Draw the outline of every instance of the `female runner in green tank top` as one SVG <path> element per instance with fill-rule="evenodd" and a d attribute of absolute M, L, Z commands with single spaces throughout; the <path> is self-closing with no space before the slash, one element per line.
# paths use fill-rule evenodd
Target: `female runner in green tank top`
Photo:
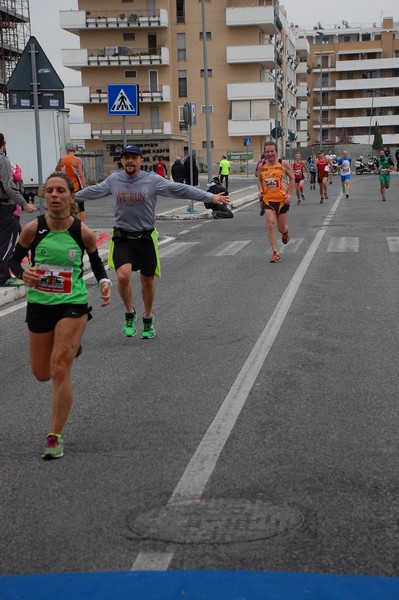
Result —
<path fill-rule="evenodd" d="M 21 277 L 28 288 L 27 297 L 27 321 L 29 332 L 31 367 L 34 375 L 38 381 L 52 381 L 52 413 L 50 430 L 41 456 L 46 459 L 63 457 L 63 445 L 62 432 L 71 408 L 73 396 L 70 375 L 74 358 L 80 353 L 82 337 L 88 321 L 91 317 L 87 290 L 83 277 L 83 254 L 87 251 L 94 275 L 99 283 L 103 307 L 110 303 L 110 281 L 107 277 L 104 266 L 98 254 L 95 233 L 74 216 L 77 212 L 72 182 L 64 173 L 54 173 L 45 181 L 44 196 L 48 213 L 28 223 L 23 229 L 10 264 L 14 273 Z M 30 250 L 30 266 L 24 269 L 21 263 Z"/>

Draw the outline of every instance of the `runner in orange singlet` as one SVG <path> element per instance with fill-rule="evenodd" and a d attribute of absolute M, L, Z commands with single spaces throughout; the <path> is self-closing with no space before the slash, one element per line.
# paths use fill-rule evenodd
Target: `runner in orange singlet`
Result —
<path fill-rule="evenodd" d="M 55 171 L 63 171 L 70 179 L 74 186 L 74 193 L 86 187 L 86 182 L 83 170 L 82 162 L 80 158 L 75 156 L 76 147 L 72 144 L 68 143 L 66 147 L 67 153 L 66 155 L 60 158 L 55 168 Z M 83 222 L 86 220 L 84 202 L 78 203 L 79 213 L 79 217 Z"/>
<path fill-rule="evenodd" d="M 275 263 L 280 261 L 280 255 L 278 251 L 276 232 L 276 223 L 279 232 L 282 234 L 282 240 L 283 244 L 287 244 L 289 240 L 289 234 L 287 225 L 289 206 L 291 202 L 291 197 L 295 182 L 293 172 L 287 160 L 278 160 L 277 145 L 273 142 L 266 142 L 264 150 L 265 160 L 259 168 L 258 180 L 259 198 L 262 200 L 265 211 L 268 233 L 268 237 L 273 253 L 270 262 Z"/>

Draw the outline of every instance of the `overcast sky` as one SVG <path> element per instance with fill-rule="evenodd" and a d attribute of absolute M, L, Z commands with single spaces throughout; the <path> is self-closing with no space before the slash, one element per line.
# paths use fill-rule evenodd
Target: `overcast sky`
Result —
<path fill-rule="evenodd" d="M 350 0 L 281 0 L 281 4 L 286 8 L 288 21 L 300 26 L 313 27 L 319 22 L 324 26 L 340 24 L 344 19 L 352 25 L 362 24 L 363 26 L 370 25 L 374 22 L 380 24 L 384 16 L 392 16 L 397 23 L 399 19 L 399 4 L 397 0 L 362 0 L 358 1 Z M 59 10 L 77 9 L 78 5 L 77 0 L 30 0 L 31 32 L 37 39 L 50 60 L 65 86 L 80 85 L 80 77 L 78 72 L 62 67 L 61 48 L 71 48 L 79 46 L 78 37 L 60 29 L 59 22 Z M 80 115 L 79 109 L 73 107 L 72 114 Z M 112 7 L 112 0 L 110 0 L 110 7 Z"/>

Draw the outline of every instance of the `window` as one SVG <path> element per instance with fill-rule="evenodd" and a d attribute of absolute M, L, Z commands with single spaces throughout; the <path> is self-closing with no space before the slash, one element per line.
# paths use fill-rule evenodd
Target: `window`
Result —
<path fill-rule="evenodd" d="M 184 0 L 176 0 L 176 15 L 177 23 L 184 23 L 185 21 L 185 4 Z"/>
<path fill-rule="evenodd" d="M 122 0 L 122 3 L 133 3 L 134 0 Z"/>
<path fill-rule="evenodd" d="M 187 72 L 184 70 L 179 70 L 178 73 L 178 91 L 179 97 L 187 97 Z"/>
<path fill-rule="evenodd" d="M 208 77 L 212 77 L 212 69 L 208 69 Z M 200 72 L 201 77 L 204 77 L 204 73 L 205 73 L 204 69 L 201 69 Z"/>
<path fill-rule="evenodd" d="M 206 105 L 201 105 L 201 114 L 205 114 L 206 110 Z M 209 112 L 212 113 L 214 112 L 214 108 L 213 105 L 209 105 Z"/>
<path fill-rule="evenodd" d="M 123 36 L 124 41 L 134 41 L 135 39 L 135 34 L 133 33 L 124 33 Z"/>
<path fill-rule="evenodd" d="M 186 34 L 184 33 L 178 33 L 177 36 L 177 57 L 178 61 L 185 61 L 186 59 Z"/>
<path fill-rule="evenodd" d="M 211 32 L 206 32 L 206 38 L 207 40 L 211 40 L 212 36 L 211 37 Z M 200 32 L 199 37 L 200 40 L 203 40 L 203 32 Z"/>
<path fill-rule="evenodd" d="M 127 70 L 129 71 L 125 71 L 125 78 L 136 78 L 137 76 L 137 71 L 133 70 Z"/>
<path fill-rule="evenodd" d="M 207 141 L 205 140 L 206 141 L 202 141 L 202 148 L 207 148 Z M 212 140 L 211 142 L 211 148 L 215 147 L 214 146 L 214 142 Z"/>

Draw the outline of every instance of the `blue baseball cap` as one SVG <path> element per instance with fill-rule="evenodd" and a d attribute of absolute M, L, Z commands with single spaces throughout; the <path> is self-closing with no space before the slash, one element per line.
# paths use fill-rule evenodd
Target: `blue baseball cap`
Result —
<path fill-rule="evenodd" d="M 120 155 L 122 156 L 126 154 L 135 154 L 140 156 L 143 157 L 143 155 L 142 151 L 140 147 L 136 145 L 128 145 L 122 149 Z"/>

